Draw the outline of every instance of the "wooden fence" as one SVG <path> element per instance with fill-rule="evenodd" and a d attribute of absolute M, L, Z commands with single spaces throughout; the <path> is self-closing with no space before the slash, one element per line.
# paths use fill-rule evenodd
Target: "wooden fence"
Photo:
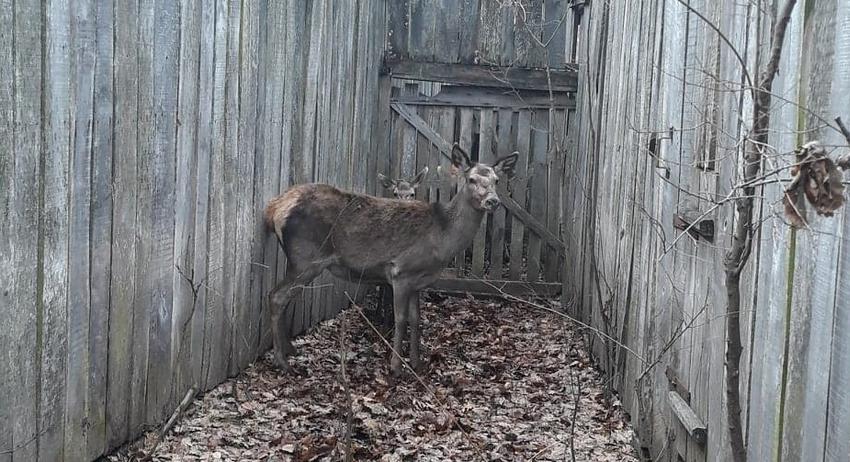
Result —
<path fill-rule="evenodd" d="M 50 0 L 46 2 L 0 1 L 0 213 L 0 332 L 0 460 L 90 460 L 161 420 L 193 385 L 206 390 L 243 368 L 267 345 L 269 328 L 264 296 L 282 267 L 274 239 L 267 236 L 259 213 L 265 201 L 292 183 L 319 180 L 362 191 L 376 192 L 373 128 L 377 126 L 378 75 L 384 43 L 385 2 L 381 0 L 251 1 L 203 0 L 151 1 Z M 295 332 L 344 307 L 342 290 L 314 290 L 295 312 Z"/>
<path fill-rule="evenodd" d="M 723 264 L 733 224 L 733 206 L 729 203 L 714 207 L 733 192 L 752 106 L 739 59 L 744 61 L 753 80 L 767 60 L 772 16 L 784 2 L 626 0 L 619 2 L 590 2 L 581 24 L 578 151 L 567 162 L 575 176 L 565 183 L 567 258 L 564 301 L 572 312 L 597 328 L 593 348 L 610 374 L 636 426 L 647 455 L 656 460 L 731 461 L 727 426 L 724 365 L 726 306 Z M 740 388 L 744 404 L 744 422 L 750 460 L 846 460 L 850 451 L 850 299 L 850 214 L 845 207 L 832 219 L 810 215 L 810 228 L 792 232 L 782 216 L 782 179 L 791 178 L 787 168 L 768 176 L 758 190 L 756 247 L 745 270 L 742 321 L 745 347 Z M 850 120 L 850 2 L 843 0 L 797 2 L 775 82 L 770 134 L 771 154 L 764 163 L 765 173 L 790 164 L 794 148 L 817 138 L 839 153 L 847 148 L 843 137 L 828 126 L 837 115 Z M 705 440 L 683 427 L 680 397 L 706 428 Z M 682 235 L 682 223 L 703 215 L 714 231 Z"/>

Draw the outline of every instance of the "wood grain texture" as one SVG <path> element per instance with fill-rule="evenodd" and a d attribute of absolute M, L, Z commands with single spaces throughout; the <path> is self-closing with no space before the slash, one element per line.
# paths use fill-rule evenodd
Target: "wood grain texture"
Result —
<path fill-rule="evenodd" d="M 531 133 L 531 155 L 529 159 L 529 211 L 536 220 L 545 223 L 546 205 L 546 159 L 548 150 L 549 128 L 547 111 L 535 111 L 532 118 Z M 528 237 L 528 254 L 527 258 L 528 272 L 528 281 L 536 283 L 541 273 L 541 241 L 539 237 L 533 234 Z"/>
<path fill-rule="evenodd" d="M 493 152 L 493 146 L 495 143 L 495 126 L 496 120 L 494 111 L 490 109 L 482 109 L 480 112 L 479 141 L 477 153 L 473 152 L 469 153 L 473 158 L 486 163 L 490 163 L 494 157 Z M 485 258 L 491 255 L 487 248 L 488 241 L 487 237 L 489 225 L 492 219 L 492 215 L 487 214 L 481 224 L 472 244 L 473 251 L 471 272 L 474 277 L 483 277 L 485 270 Z"/>
<path fill-rule="evenodd" d="M 192 353 L 193 321 L 196 311 L 200 310 L 195 287 L 198 283 L 194 270 L 195 213 L 198 154 L 198 127 L 197 118 L 199 103 L 199 90 L 200 0 L 187 0 L 180 3 L 179 63 L 177 79 L 177 111 L 174 207 L 174 241 L 172 281 L 172 313 L 170 331 L 170 361 L 173 368 L 169 402 L 177 403 L 193 384 L 190 362 Z"/>
<path fill-rule="evenodd" d="M 90 228 L 92 273 L 91 278 L 91 309 L 89 315 L 89 365 L 87 457 L 93 459 L 101 455 L 106 449 L 106 411 L 110 304 L 112 248 L 112 221 L 113 201 L 112 190 L 113 176 L 114 74 L 113 67 L 114 45 L 114 14 L 112 1 L 97 0 L 95 7 L 95 23 L 96 33 L 93 122 L 91 162 L 91 221 Z"/>
<path fill-rule="evenodd" d="M 71 19 L 74 46 L 75 50 L 72 55 L 72 84 L 75 94 L 75 105 L 73 109 L 73 132 L 70 177 L 71 198 L 69 206 L 69 273 L 75 275 L 68 281 L 68 352 L 66 396 L 65 455 L 66 459 L 79 460 L 87 458 L 87 417 L 90 362 L 89 351 L 91 296 L 90 228 L 91 220 L 91 164 L 94 93 L 96 48 L 96 13 L 94 0 L 76 4 Z"/>
<path fill-rule="evenodd" d="M 43 236 L 42 346 L 40 378 L 39 451 L 42 458 L 63 457 L 64 444 L 65 376 L 67 355 L 68 249 L 69 214 L 66 204 L 69 192 L 68 172 L 70 156 L 70 104 L 71 62 L 64 48 L 70 39 L 70 8 L 66 1 L 50 5 L 52 13 L 46 17 L 46 66 L 44 70 L 45 132 L 42 163 L 43 167 L 43 180 L 50 179 L 43 189 L 40 226 Z M 0 91 L 0 105 L 6 107 L 4 97 Z M 0 119 L 0 132 L 5 124 Z M 0 393 L 7 395 L 0 384 Z M 0 236 L 0 249 L 4 246 Z"/>
<path fill-rule="evenodd" d="M 0 212 L 6 217 L 11 217 L 11 212 L 14 205 L 11 187 L 14 181 L 14 80 L 14 51 L 13 0 L 4 0 L 0 5 L 0 109 L 0 151 L 10 154 L 0 156 L 0 180 L 6 187 L 0 189 Z M 14 365 L 11 352 L 13 343 L 12 335 L 14 295 L 13 248 L 14 239 L 11 219 L 0 221 L 0 353 L 0 393 L 4 396 L 11 396 L 14 385 L 13 377 Z M 12 461 L 13 436 L 12 425 L 14 413 L 11 399 L 0 400 L 0 461 L 8 462 Z M 63 441 L 47 443 L 53 447 L 62 447 Z M 60 362 L 58 371 L 64 377 L 64 368 Z M 56 417 L 64 423 L 63 411 Z M 52 432 L 52 439 L 58 438 L 56 433 Z M 60 390 L 59 395 L 64 401 L 64 396 Z M 58 437 L 61 441 L 62 435 L 60 430 Z M 64 303 L 60 306 L 64 312 Z"/>
<path fill-rule="evenodd" d="M 517 133 L 517 143 L 516 148 L 519 153 L 519 158 L 515 170 L 515 174 L 510 180 L 511 198 L 524 209 L 526 205 L 529 160 L 532 156 L 531 145 L 531 125 L 532 115 L 531 111 L 520 111 L 518 116 Z M 520 280 L 524 267 L 525 254 L 524 249 L 525 231 L 526 227 L 520 219 L 514 215 L 512 218 L 509 279 L 514 280 Z"/>
<path fill-rule="evenodd" d="M 173 367 L 171 353 L 172 337 L 174 253 L 176 144 L 177 120 L 177 85 L 179 70 L 180 9 L 177 3 L 157 4 L 154 13 L 154 27 L 152 64 L 153 78 L 153 149 L 151 161 L 151 232 L 150 291 L 146 294 L 151 312 L 149 339 L 149 364 L 156 366 L 148 368 L 147 381 L 146 415 L 149 422 L 157 422 L 171 411 L 171 392 Z"/>

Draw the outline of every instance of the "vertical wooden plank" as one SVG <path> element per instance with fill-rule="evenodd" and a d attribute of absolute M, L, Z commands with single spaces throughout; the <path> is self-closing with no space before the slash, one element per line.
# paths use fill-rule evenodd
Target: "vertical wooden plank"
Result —
<path fill-rule="evenodd" d="M 480 24 L 478 19 L 480 16 L 481 0 L 459 0 L 459 7 L 460 11 L 457 14 L 458 21 L 457 25 L 458 35 L 458 41 L 457 62 L 466 63 L 473 63 L 475 59 L 478 48 Z"/>
<path fill-rule="evenodd" d="M 151 312 L 149 296 L 153 286 L 151 281 L 152 253 L 152 223 L 150 218 L 152 211 L 152 160 L 154 147 L 150 141 L 154 136 L 154 90 L 153 67 L 154 14 L 155 2 L 151 0 L 139 0 L 138 39 L 138 117 L 136 137 L 137 166 L 136 213 L 135 240 L 136 248 L 135 293 L 133 310 L 132 361 L 132 369 L 130 393 L 129 430 L 131 436 L 138 435 L 146 421 L 147 374 L 149 359 L 149 340 Z"/>
<path fill-rule="evenodd" d="M 478 159 L 483 162 L 491 162 L 493 155 L 493 149 L 492 145 L 495 137 L 495 122 L 494 111 L 489 108 L 482 108 L 480 111 L 480 123 Z M 487 241 L 486 237 L 487 233 L 488 223 L 492 218 L 489 214 L 483 221 L 473 241 L 472 274 L 476 277 L 484 277 L 485 265 Z M 475 153 L 469 152 L 470 156 L 475 156 Z"/>
<path fill-rule="evenodd" d="M 550 127 L 548 153 L 547 157 L 546 218 L 547 228 L 555 235 L 559 235 L 560 213 L 561 208 L 560 201 L 560 185 L 564 170 L 564 153 L 563 148 L 565 144 L 566 128 L 566 110 L 550 110 Z M 544 254 L 544 279 L 549 282 L 558 281 L 558 264 L 560 260 L 560 252 L 547 245 Z"/>
<path fill-rule="evenodd" d="M 449 141 L 457 140 L 461 147 L 470 152 L 472 147 L 473 115 L 473 108 L 460 108 L 459 113 L 459 134 L 455 139 L 455 108 L 445 107 L 439 110 L 439 124 L 437 131 L 444 140 Z M 457 178 L 450 174 L 452 167 L 451 161 L 447 156 L 440 154 L 439 159 L 440 166 L 445 178 L 441 179 L 439 193 L 439 202 L 446 204 L 451 200 L 456 188 Z M 465 259 L 466 249 L 458 254 L 452 266 L 456 269 L 456 275 L 461 276 L 465 274 L 466 263 Z"/>
<path fill-rule="evenodd" d="M 828 381 L 826 409 L 828 415 L 825 423 L 816 416 L 820 406 L 821 395 L 816 391 L 811 391 L 811 398 L 819 402 L 807 416 L 806 429 L 810 431 L 804 447 L 812 453 L 824 445 L 824 460 L 838 460 L 850 453 L 850 395 L 847 385 L 850 381 L 850 312 L 847 308 L 850 297 L 850 284 L 845 276 L 850 273 L 850 212 L 845 208 L 838 226 L 839 231 L 837 240 L 840 253 L 836 267 L 831 266 L 828 274 L 818 274 L 818 287 L 823 295 L 813 300 L 813 304 L 832 302 L 834 312 L 830 352 L 830 370 Z M 832 112 L 846 110 L 850 96 L 850 38 L 847 33 L 850 22 L 850 1 L 841 0 L 836 3 L 835 18 L 835 51 L 830 102 Z M 823 390 L 823 378 L 817 369 L 817 380 L 813 381 L 818 390 Z M 825 142 L 832 140 L 837 144 L 844 143 L 837 134 L 831 133 Z M 821 427 L 826 432 L 824 444 L 817 440 Z M 829 249 L 818 249 L 824 252 L 820 255 L 829 255 Z M 813 355 L 822 352 L 816 349 Z M 835 217 L 829 220 L 838 221 Z"/>
<path fill-rule="evenodd" d="M 284 92 L 284 81 L 289 79 L 279 77 L 279 69 L 287 69 L 286 60 L 286 6 L 280 2 L 271 2 L 268 6 L 268 23 L 264 41 L 265 45 L 264 59 L 267 63 L 261 76 L 264 80 L 262 92 L 264 98 L 263 143 L 266 156 L 263 171 L 262 196 L 256 205 L 259 209 L 272 198 L 280 194 L 282 149 L 281 144 Z M 271 327 L 266 294 L 277 281 L 277 254 L 279 247 L 277 240 L 272 233 L 263 233 L 265 228 L 261 222 L 260 230 L 263 245 L 262 260 L 265 267 L 263 279 L 262 292 L 258 301 L 262 310 L 259 329 L 259 352 L 264 351 L 271 343 Z"/>
<path fill-rule="evenodd" d="M 409 8 L 408 12 L 409 31 L 408 52 L 409 58 L 414 60 L 428 62 L 434 61 L 436 51 L 435 42 L 437 37 L 435 35 L 435 19 L 438 6 L 434 0 L 408 0 Z"/>
<path fill-rule="evenodd" d="M 532 115 L 531 136 L 532 148 L 529 164 L 529 174 L 530 214 L 540 222 L 545 223 L 546 203 L 545 191 L 546 179 L 546 159 L 548 147 L 549 130 L 548 121 L 548 112 L 536 111 Z M 534 282 L 539 279 L 541 271 L 541 239 L 533 233 L 528 237 L 528 281 Z"/>
<path fill-rule="evenodd" d="M 68 351 L 66 400 L 65 459 L 80 460 L 87 458 L 87 439 L 86 424 L 90 366 L 89 349 L 89 338 L 91 299 L 90 275 L 91 163 L 96 44 L 95 27 L 96 14 L 94 1 L 85 1 L 75 5 L 72 18 L 73 48 L 73 86 L 75 93 L 71 169 L 70 178 L 71 186 L 69 244 L 69 273 L 74 276 L 69 278 L 68 319 Z"/>
<path fill-rule="evenodd" d="M 387 56 L 396 59 L 401 59 L 409 56 L 408 48 L 409 34 L 409 0 L 398 0 L 387 3 L 387 16 L 388 20 L 387 41 Z"/>
<path fill-rule="evenodd" d="M 180 16 L 179 5 L 175 2 L 158 2 L 154 11 L 153 76 L 154 93 L 153 104 L 153 151 L 151 161 L 152 185 L 151 290 L 146 294 L 151 312 L 149 352 L 149 362 L 153 367 L 148 368 L 146 404 L 146 415 L 149 422 L 156 422 L 172 410 L 170 404 L 173 369 L 171 357 L 173 306 L 174 241 L 175 217 L 174 211 L 175 191 L 177 112 L 177 92 L 179 69 L 179 34 Z"/>
<path fill-rule="evenodd" d="M 13 76 L 9 105 L 1 110 L 10 112 L 4 117 L 10 124 L 11 142 L 3 153 L 10 176 L 4 187 L 10 190 L 8 210 L 10 245 L 12 287 L 4 287 L 10 295 L 13 312 L 7 314 L 12 319 L 3 325 L 9 348 L 2 353 L 8 366 L 4 398 L 9 404 L 8 448 L 13 460 L 33 460 L 37 458 L 39 394 L 32 392 L 38 389 L 39 359 L 38 355 L 41 326 L 37 325 L 43 317 L 40 289 L 39 261 L 39 194 L 41 189 L 39 166 L 41 150 L 41 13 L 40 6 L 25 2 L 16 2 L 11 16 L 12 54 L 11 70 Z"/>
<path fill-rule="evenodd" d="M 106 411 L 107 389 L 107 351 L 109 342 L 110 290 L 112 224 L 113 140 L 113 55 L 114 51 L 113 4 L 106 0 L 96 0 L 96 55 L 95 60 L 93 146 L 91 158 L 91 250 L 91 310 L 89 316 L 89 377 L 87 453 L 90 459 L 98 458 L 106 449 Z"/>
<path fill-rule="evenodd" d="M 519 114 L 517 128 L 517 149 L 519 153 L 519 158 L 515 170 L 515 174 L 511 182 L 511 196 L 519 205 L 526 207 L 528 165 L 532 156 L 531 137 L 531 129 L 532 111 L 523 109 Z M 509 276 L 511 280 L 520 280 L 524 267 L 523 263 L 524 257 L 524 232 L 526 228 L 518 218 L 513 217 L 511 228 L 510 266 Z"/>
<path fill-rule="evenodd" d="M 566 38 L 570 30 L 571 26 L 568 21 L 570 16 L 568 12 L 571 7 L 568 0 L 555 0 L 545 2 L 543 12 L 544 16 L 543 39 L 544 43 L 548 43 L 547 49 L 548 59 L 548 65 L 553 68 L 558 68 L 562 67 L 566 61 Z"/>
<path fill-rule="evenodd" d="M 215 12 L 213 36 L 213 77 L 211 123 L 211 141 L 208 254 L 206 295 L 207 299 L 204 346 L 205 356 L 203 368 L 204 382 L 203 389 L 209 389 L 221 382 L 226 377 L 230 347 L 230 307 L 225 288 L 230 277 L 227 244 L 229 216 L 230 210 L 226 209 L 229 197 L 226 190 L 226 161 L 229 157 L 227 151 L 229 147 L 226 129 L 228 121 L 226 91 L 231 88 L 226 84 L 228 68 L 229 11 L 225 0 L 205 0 L 213 3 Z"/>
<path fill-rule="evenodd" d="M 445 63 L 454 63 L 459 62 L 459 56 L 461 40 L 461 35 L 469 32 L 460 30 L 461 21 L 473 19 L 471 12 L 465 9 L 468 2 L 453 0 L 438 0 L 431 3 L 430 7 L 433 24 L 429 27 L 433 28 L 433 43 L 432 48 L 435 61 Z"/>
<path fill-rule="evenodd" d="M 211 178 L 211 166 L 214 144 L 213 120 L 215 88 L 215 0 L 201 0 L 198 12 L 200 16 L 199 44 L 199 61 L 198 102 L 197 111 L 194 115 L 197 119 L 197 142 L 194 232 L 192 272 L 195 288 L 196 298 L 193 302 L 193 312 L 191 322 L 190 364 L 192 385 L 200 389 L 204 384 L 205 377 L 204 366 L 208 359 L 205 346 L 206 338 L 206 320 L 208 316 L 208 297 L 207 288 L 210 282 L 208 263 L 209 257 L 209 224 L 211 200 L 210 182 Z"/>
<path fill-rule="evenodd" d="M 490 267 L 489 276 L 493 279 L 504 279 L 503 275 L 505 246 L 505 236 L 506 210 L 504 207 L 500 207 L 492 213 L 492 224 L 490 248 Z M 509 155 L 512 151 L 511 140 L 510 138 L 512 130 L 513 110 L 509 109 L 500 109 L 498 112 L 498 132 L 497 130 L 498 141 L 495 153 L 497 157 Z M 509 181 L 507 175 L 502 174 L 498 183 L 503 184 Z"/>
<path fill-rule="evenodd" d="M 310 13 L 305 2 L 293 1 L 287 5 L 286 31 L 287 37 L 287 69 L 291 69 L 291 75 L 285 80 L 283 123 L 281 173 L 281 190 L 293 183 L 300 182 L 300 171 L 304 148 L 304 86 L 310 84 L 306 81 L 308 61 L 307 56 L 308 46 L 304 45 L 308 37 L 307 22 Z M 290 310 L 292 317 L 285 319 L 292 335 L 296 328 L 294 315 L 303 311 L 299 301 L 294 301 Z M 284 258 L 280 258 L 279 274 L 282 278 L 285 267 Z"/>
<path fill-rule="evenodd" d="M 257 215 L 253 205 L 254 174 L 257 116 L 257 84 L 259 11 L 255 2 L 247 2 L 242 5 L 240 38 L 237 50 L 239 54 L 238 71 L 239 75 L 238 112 L 238 137 L 235 177 L 236 204 L 235 265 L 234 281 L 237 285 L 234 290 L 233 309 L 235 316 L 236 332 L 233 338 L 234 351 L 233 355 L 234 361 L 231 365 L 231 374 L 235 374 L 242 370 L 253 358 L 257 342 L 256 335 L 257 307 L 251 305 L 251 285 L 253 269 L 252 252 L 256 235 L 255 219 Z"/>
<path fill-rule="evenodd" d="M 429 189 L 436 189 L 427 187 L 431 180 L 436 177 L 436 166 L 437 156 L 441 155 L 439 151 L 434 151 L 434 147 L 424 136 L 420 136 L 417 132 L 414 132 L 416 143 L 416 163 L 415 172 L 418 174 L 426 165 L 429 169 L 429 173 L 425 180 L 425 183 L 416 189 L 416 200 L 428 200 L 429 197 L 436 199 L 436 194 L 431 195 Z M 434 123 L 431 108 L 427 107 L 418 107 L 417 112 L 420 117 L 433 127 Z"/>
<path fill-rule="evenodd" d="M 133 322 L 135 289 L 136 234 L 137 148 L 138 92 L 138 2 L 125 2 L 115 6 L 115 54 L 114 65 L 115 93 L 113 179 L 112 256 L 114 263 L 110 276 L 110 294 L 109 339 L 106 414 L 106 443 L 108 448 L 117 447 L 129 437 L 128 429 L 131 394 Z"/>
<path fill-rule="evenodd" d="M 398 173 L 398 178 L 411 178 L 415 174 L 416 142 L 417 133 L 416 129 L 404 121 L 400 123 L 403 128 L 401 151 L 397 153 L 400 157 L 400 167 Z M 402 94 L 407 97 L 415 97 L 418 93 L 418 85 L 414 83 L 406 83 Z"/>
<path fill-rule="evenodd" d="M 176 170 L 174 198 L 174 243 L 172 284 L 173 288 L 172 311 L 170 330 L 170 362 L 172 366 L 171 401 L 178 403 L 192 383 L 190 366 L 193 319 L 198 306 L 195 294 L 195 287 L 198 282 L 194 274 L 194 242 L 195 196 L 198 124 L 196 117 L 198 110 L 200 17 L 199 0 L 184 0 L 180 2 L 179 45 L 179 63 L 177 79 L 177 105 L 178 123 L 176 129 Z"/>
<path fill-rule="evenodd" d="M 4 186 L 0 190 L 0 214 L 11 219 L 0 220 L 0 393 L 7 397 L 13 396 L 15 364 L 12 357 L 13 346 L 12 330 L 15 319 L 12 315 L 14 308 L 14 242 L 11 215 L 14 205 L 11 185 L 14 183 L 14 66 L 14 31 L 13 0 L 0 1 L 0 152 L 8 153 L 0 156 L 0 180 Z M 14 443 L 12 427 L 14 412 L 12 399 L 1 399 L 0 404 L 0 462 L 11 462 Z M 62 441 L 55 445 L 51 442 L 57 437 L 55 429 L 45 436 L 45 442 L 49 448 L 62 447 Z M 54 332 L 47 332 L 46 342 L 53 343 Z M 60 363 L 54 366 L 64 377 L 64 364 Z M 55 393 L 64 399 L 63 389 L 59 389 Z M 64 423 L 62 411 L 56 418 Z M 58 439 L 62 439 L 62 433 L 58 432 Z M 48 395 L 45 399 L 51 399 L 53 395 Z M 55 34 L 50 34 L 48 38 L 53 38 Z M 52 311 L 47 305 L 45 310 Z M 53 206 L 47 202 L 46 207 Z M 53 168 L 49 164 L 45 168 Z M 60 306 L 64 312 L 64 305 Z"/>
<path fill-rule="evenodd" d="M 224 357 L 226 357 L 224 375 L 232 375 L 237 369 L 238 354 L 236 348 L 240 333 L 236 312 L 238 306 L 235 302 L 236 287 L 239 283 L 236 279 L 237 258 L 236 251 L 236 242 L 238 238 L 236 231 L 237 196 L 239 137 L 239 107 L 238 102 L 241 75 L 239 71 L 239 53 L 242 22 L 241 3 L 225 3 L 228 18 L 226 30 L 227 38 L 225 52 L 227 56 L 224 79 L 224 141 L 223 162 L 224 174 L 222 178 L 224 187 L 223 208 L 223 238 L 222 245 L 224 249 L 222 278 L 224 278 L 222 293 L 225 314 L 223 322 L 227 333 L 228 346 Z"/>
<path fill-rule="evenodd" d="M 384 75 L 379 78 L 378 88 L 379 86 L 378 107 L 376 114 L 377 124 L 373 147 L 375 154 L 375 161 L 374 168 L 367 169 L 367 192 L 371 194 L 380 195 L 382 186 L 375 181 L 377 172 L 386 172 L 389 168 L 389 162 L 391 141 L 392 123 L 392 119 L 395 115 L 390 106 L 390 99 L 392 87 L 392 78 L 388 76 Z"/>
<path fill-rule="evenodd" d="M 65 47 L 70 39 L 70 14 L 68 2 L 61 1 L 49 5 L 50 14 L 45 18 L 46 52 L 43 84 L 45 120 L 44 135 L 43 178 L 49 180 L 44 183 L 41 216 L 43 272 L 42 296 L 43 314 L 41 365 L 39 380 L 40 405 L 38 446 L 40 459 L 47 460 L 63 457 L 64 439 L 64 414 L 67 319 L 68 241 L 68 176 L 70 136 L 70 62 Z M 5 76 L 0 76 L 0 107 L 11 108 L 5 89 Z M 13 265 L 2 258 L 4 228 L 0 224 L 0 267 Z M 4 32 L 0 32 L 0 68 L 5 68 Z M 5 127 L 7 110 L 0 111 L 0 137 L 6 138 Z M 0 213 L 9 217 L 3 197 L 6 193 L 0 193 Z M 9 184 L 3 168 L 0 164 L 0 176 L 5 184 Z M 0 393 L 7 394 L 0 379 Z M 6 162 L 11 161 L 10 156 L 0 155 Z M 0 301 L 0 305 L 12 307 L 11 303 Z M 0 152 L 12 152 L 0 145 Z M 0 435 L 0 447 L 7 448 Z M 0 404 L 0 419 L 4 419 L 3 410 Z M 0 23 L 0 30 L 7 30 L 4 23 Z M 0 434 L 5 431 L 0 423 Z M 6 351 L 0 340 L 0 349 Z"/>

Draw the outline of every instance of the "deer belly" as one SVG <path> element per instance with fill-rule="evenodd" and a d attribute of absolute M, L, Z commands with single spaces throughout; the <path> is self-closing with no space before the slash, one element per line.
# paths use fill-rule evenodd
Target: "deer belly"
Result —
<path fill-rule="evenodd" d="M 385 282 L 386 278 L 382 268 L 356 268 L 340 265 L 331 265 L 328 269 L 333 275 L 339 278 L 353 282 L 374 283 Z"/>

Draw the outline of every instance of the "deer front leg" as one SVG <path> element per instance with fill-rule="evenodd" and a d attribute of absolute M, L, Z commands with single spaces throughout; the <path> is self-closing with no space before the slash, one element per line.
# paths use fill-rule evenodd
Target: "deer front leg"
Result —
<path fill-rule="evenodd" d="M 411 367 L 418 372 L 421 366 L 420 359 L 420 315 L 419 292 L 414 290 L 409 297 L 408 308 L 409 315 L 408 320 L 410 333 L 409 344 L 409 352 Z"/>
<path fill-rule="evenodd" d="M 391 362 L 391 370 L 394 377 L 400 376 L 402 367 L 402 355 L 403 341 L 407 325 L 408 305 L 409 301 L 410 291 L 400 283 L 393 282 L 393 295 L 394 301 L 393 305 L 394 317 L 393 352 Z"/>

